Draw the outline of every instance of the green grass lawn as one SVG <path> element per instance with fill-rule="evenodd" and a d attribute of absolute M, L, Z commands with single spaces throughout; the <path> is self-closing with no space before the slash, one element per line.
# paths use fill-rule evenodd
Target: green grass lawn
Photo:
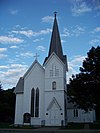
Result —
<path fill-rule="evenodd" d="M 20 125 L 16 126 L 13 125 L 15 124 L 9 123 L 0 123 L 0 128 L 11 128 L 24 129 L 32 129 L 37 127 L 33 127 L 29 125 L 25 125 L 21 126 Z"/>
<path fill-rule="evenodd" d="M 12 125 L 12 123 L 0 123 L 0 128 L 10 128 L 10 125 Z"/>
<path fill-rule="evenodd" d="M 84 124 L 82 123 L 69 123 L 66 127 L 62 127 L 62 129 L 74 129 L 72 130 L 77 129 L 83 129 L 84 128 Z"/>
<path fill-rule="evenodd" d="M 27 129 L 31 129 L 35 127 L 29 126 L 21 126 L 13 127 L 15 126 L 11 123 L 0 123 L 0 128 L 14 128 Z M 61 127 L 61 129 L 83 129 L 84 128 L 84 124 L 74 123 L 70 123 L 65 127 Z"/>
<path fill-rule="evenodd" d="M 100 129 L 100 123 L 92 123 L 90 124 L 89 125 L 90 129 Z"/>
<path fill-rule="evenodd" d="M 60 127 L 60 129 L 73 129 L 71 130 L 77 129 L 75 130 L 80 129 L 84 129 L 84 123 L 70 123 L 65 127 Z M 15 126 L 11 123 L 0 123 L 0 128 L 14 128 L 27 129 L 32 129 L 36 127 L 28 126 L 21 126 L 13 127 Z M 100 129 L 100 123 L 92 123 L 90 124 L 89 125 L 89 129 Z"/>
<path fill-rule="evenodd" d="M 73 129 L 71 130 L 77 129 L 75 130 L 80 129 L 84 129 L 84 123 L 70 123 L 65 127 L 61 127 L 61 129 Z M 100 123 L 90 123 L 89 125 L 89 129 L 100 129 Z"/>

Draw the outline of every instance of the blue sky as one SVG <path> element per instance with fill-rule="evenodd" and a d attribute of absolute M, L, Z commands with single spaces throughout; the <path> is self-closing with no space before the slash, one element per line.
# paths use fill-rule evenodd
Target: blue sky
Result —
<path fill-rule="evenodd" d="M 67 75 L 68 80 L 72 74 L 75 74 L 79 72 L 79 67 L 82 66 L 82 63 L 88 52 L 92 46 L 97 47 L 100 43 L 100 0 L 0 0 L 0 80 L 2 83 L 4 89 L 11 88 L 15 86 L 20 76 L 24 76 L 23 75 L 35 59 L 34 56 L 37 52 L 38 56 L 39 54 L 38 61 L 42 64 L 45 58 L 48 54 L 49 45 L 50 45 L 51 34 L 53 23 L 54 16 L 53 12 L 56 11 L 58 12 L 57 15 L 58 24 L 61 38 L 63 50 L 64 54 L 66 54 L 68 59 L 68 65 L 69 71 Z"/>

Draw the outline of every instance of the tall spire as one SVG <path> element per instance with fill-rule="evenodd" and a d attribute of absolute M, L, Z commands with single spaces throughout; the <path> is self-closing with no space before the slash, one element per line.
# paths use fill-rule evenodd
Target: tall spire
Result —
<path fill-rule="evenodd" d="M 66 55 L 63 55 L 63 53 L 62 49 L 60 36 L 57 22 L 56 16 L 57 12 L 54 12 L 54 21 L 52 33 L 51 38 L 50 46 L 49 50 L 48 57 L 46 57 L 43 64 L 45 64 L 45 63 L 48 59 L 52 53 L 55 53 L 62 61 L 66 66 L 66 70 L 68 70 L 67 65 L 67 59 Z"/>
<path fill-rule="evenodd" d="M 57 12 L 54 12 L 54 21 L 52 34 L 51 39 L 49 51 L 48 57 L 54 52 L 62 61 L 63 58 L 63 53 L 61 43 L 61 39 L 60 38 L 58 26 L 56 16 Z"/>

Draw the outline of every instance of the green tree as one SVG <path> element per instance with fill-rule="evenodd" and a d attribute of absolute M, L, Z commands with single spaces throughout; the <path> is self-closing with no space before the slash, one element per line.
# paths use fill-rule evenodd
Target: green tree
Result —
<path fill-rule="evenodd" d="M 2 85 L 0 81 L 0 91 L 2 91 Z"/>
<path fill-rule="evenodd" d="M 15 105 L 15 94 L 13 93 L 14 89 L 13 87 L 12 89 L 4 90 L 0 91 L 0 122 L 13 122 L 14 120 Z"/>
<path fill-rule="evenodd" d="M 69 100 L 69 102 L 71 102 L 75 103 L 78 107 L 83 109 L 87 111 L 88 110 L 92 110 L 90 109 L 96 108 L 94 109 L 100 108 L 100 48 L 99 46 L 96 48 L 92 47 L 88 53 L 87 52 L 87 57 L 83 62 L 82 68 L 81 66 L 80 69 L 80 73 L 75 75 L 72 75 L 72 79 L 71 77 L 70 82 L 69 86 L 70 86 L 68 90 Z"/>

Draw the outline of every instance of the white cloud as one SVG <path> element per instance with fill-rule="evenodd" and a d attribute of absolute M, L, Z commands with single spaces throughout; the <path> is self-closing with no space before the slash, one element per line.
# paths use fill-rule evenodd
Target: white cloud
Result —
<path fill-rule="evenodd" d="M 62 39 L 61 38 L 61 43 L 65 43 L 66 41 Z"/>
<path fill-rule="evenodd" d="M 51 23 L 53 22 L 54 18 L 51 16 L 46 16 L 42 18 L 42 22 Z"/>
<path fill-rule="evenodd" d="M 6 69 L 10 67 L 7 66 L 0 66 L 0 69 Z"/>
<path fill-rule="evenodd" d="M 0 71 L 0 77 L 1 81 L 4 86 L 9 86 L 13 87 L 17 85 L 16 84 L 19 79 L 20 76 L 21 78 L 26 71 L 28 67 L 27 65 L 17 64 L 10 64 L 12 65 L 4 66 L 0 66 L 1 70 L 2 69 L 6 68 L 6 71 Z"/>
<path fill-rule="evenodd" d="M 78 55 L 76 56 L 69 62 L 70 66 L 74 67 L 72 66 L 77 67 L 81 66 L 81 64 L 85 58 L 85 56 Z"/>
<path fill-rule="evenodd" d="M 72 76 L 73 73 L 74 75 L 78 73 L 79 71 L 72 67 L 68 66 L 68 70 L 67 77 L 67 83 L 69 83 L 69 80 Z"/>
<path fill-rule="evenodd" d="M 18 46 L 14 45 L 9 48 L 14 49 L 18 48 Z"/>
<path fill-rule="evenodd" d="M 33 42 L 39 42 L 41 40 L 39 39 L 34 39 Z"/>
<path fill-rule="evenodd" d="M 73 29 L 73 33 L 76 37 L 84 33 L 85 31 L 84 27 L 80 27 L 79 25 L 76 25 L 74 31 Z"/>
<path fill-rule="evenodd" d="M 0 53 L 3 52 L 7 51 L 7 48 L 0 48 Z"/>
<path fill-rule="evenodd" d="M 25 53 L 20 53 L 22 54 L 18 55 L 20 57 L 21 56 L 25 58 L 29 58 L 34 56 L 35 55 L 31 52 L 23 52 Z"/>
<path fill-rule="evenodd" d="M 100 14 L 99 9 L 100 11 L 100 0 L 69 0 L 70 4 L 71 2 L 72 8 L 71 9 L 73 17 L 74 16 L 79 16 L 86 13 L 93 11 L 95 12 L 96 10 L 96 14 L 97 13 L 95 17 L 99 16 Z"/>
<path fill-rule="evenodd" d="M 70 32 L 69 32 L 68 28 L 64 28 L 63 34 L 60 35 L 63 37 L 69 37 L 70 36 Z"/>
<path fill-rule="evenodd" d="M 18 68 L 29 67 L 27 65 L 19 64 L 12 64 L 11 63 L 10 68 Z"/>
<path fill-rule="evenodd" d="M 25 40 L 21 39 L 14 37 L 2 36 L 0 36 L 0 43 L 5 44 L 18 44 L 24 42 L 24 41 Z"/>
<path fill-rule="evenodd" d="M 8 58 L 8 61 L 7 62 L 11 64 L 13 64 L 19 61 L 20 59 L 18 54 L 18 59 L 16 54 L 16 57 L 12 59 L 13 58 Z"/>
<path fill-rule="evenodd" d="M 18 30 L 13 30 L 12 33 L 25 35 L 25 36 L 29 37 L 42 35 L 49 34 L 52 30 L 48 28 L 47 29 L 38 31 L 39 32 L 35 32 L 31 30 L 22 30 L 16 31 Z"/>
<path fill-rule="evenodd" d="M 77 65 L 79 63 L 81 63 L 81 60 L 82 62 L 85 58 L 85 56 L 77 55 L 78 56 L 74 56 L 74 58 L 71 62 L 75 64 L 77 61 Z"/>
<path fill-rule="evenodd" d="M 43 35 L 51 33 L 52 29 L 47 28 L 46 30 L 42 30 L 39 32 L 34 35 Z"/>
<path fill-rule="evenodd" d="M 19 11 L 20 10 L 14 9 L 15 10 L 11 9 L 9 10 L 11 15 L 17 15 Z"/>
<path fill-rule="evenodd" d="M 0 59 L 3 59 L 7 57 L 8 55 L 2 53 L 8 50 L 6 49 L 8 48 L 0 48 Z"/>
<path fill-rule="evenodd" d="M 37 39 L 39 38 L 35 39 L 34 38 L 33 42 L 38 42 L 43 40 L 43 38 L 41 38 Z"/>
<path fill-rule="evenodd" d="M 33 36 L 33 31 L 32 30 L 22 31 L 24 30 L 20 31 L 12 31 L 12 33 L 25 35 L 25 36 L 29 37 Z"/>
<path fill-rule="evenodd" d="M 94 45 L 100 45 L 100 38 L 96 38 L 94 39 L 89 41 L 89 44 L 93 46 Z"/>
<path fill-rule="evenodd" d="M 40 51 L 45 52 L 46 50 L 46 48 L 45 47 L 40 45 L 39 47 L 38 45 L 36 49 Z"/>
<path fill-rule="evenodd" d="M 6 58 L 8 55 L 2 54 L 0 54 L 0 59 Z"/>
<path fill-rule="evenodd" d="M 14 28 L 18 28 L 22 27 L 18 24 L 14 26 L 16 27 Z"/>
<path fill-rule="evenodd" d="M 87 57 L 84 56 L 78 55 L 74 57 L 69 61 L 68 62 L 68 68 L 67 79 L 70 80 L 68 79 L 72 77 L 72 74 L 74 74 L 74 75 L 78 73 L 79 73 L 79 69 L 82 65 L 83 60 Z"/>
<path fill-rule="evenodd" d="M 74 0 L 72 4 L 72 10 L 71 8 L 72 12 L 72 15 L 75 16 L 79 16 L 87 12 L 91 12 L 92 10 L 92 8 L 88 6 L 88 4 L 82 0 Z"/>
<path fill-rule="evenodd" d="M 92 32 L 93 33 L 95 33 L 100 32 L 100 27 L 96 27 Z"/>
<path fill-rule="evenodd" d="M 22 68 L 24 67 L 22 66 L 27 67 L 27 65 L 17 64 L 9 64 L 11 65 L 1 66 L 0 65 L 0 69 L 11 69 L 18 68 Z"/>
<path fill-rule="evenodd" d="M 78 25 L 76 25 L 76 26 L 68 28 L 64 28 L 63 34 L 60 35 L 63 37 L 69 37 L 76 36 L 77 37 L 85 33 L 85 27 L 82 27 Z"/>
<path fill-rule="evenodd" d="M 18 24 L 14 26 L 13 29 L 14 30 L 18 29 L 17 30 L 19 29 L 22 30 L 28 30 L 28 27 L 24 26 L 26 27 L 20 27 L 22 26 Z"/>

